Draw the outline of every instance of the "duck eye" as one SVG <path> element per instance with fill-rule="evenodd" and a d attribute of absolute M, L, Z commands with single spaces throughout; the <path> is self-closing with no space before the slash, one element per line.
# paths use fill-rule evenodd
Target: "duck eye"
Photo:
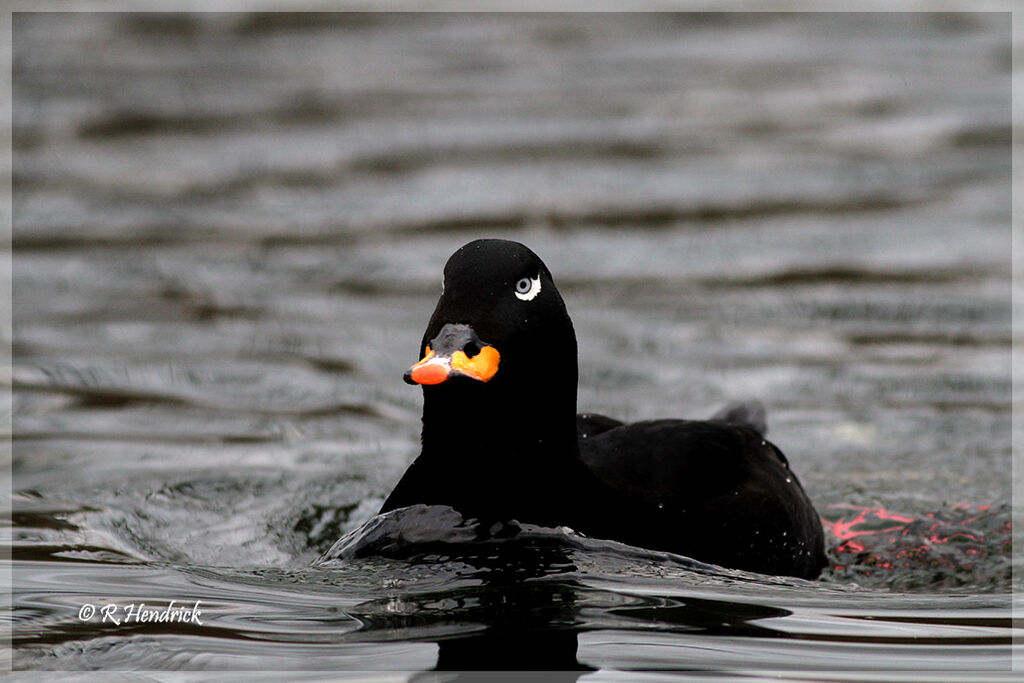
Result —
<path fill-rule="evenodd" d="M 534 299 L 540 291 L 541 287 L 540 276 L 539 273 L 535 278 L 523 277 L 516 284 L 516 289 L 515 293 L 517 298 L 521 300 L 528 301 Z"/>

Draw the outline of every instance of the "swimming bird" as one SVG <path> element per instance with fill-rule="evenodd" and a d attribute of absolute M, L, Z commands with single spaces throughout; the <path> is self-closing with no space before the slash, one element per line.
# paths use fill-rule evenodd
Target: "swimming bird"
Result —
<path fill-rule="evenodd" d="M 422 450 L 383 504 L 381 513 L 416 504 L 449 505 L 466 517 L 485 522 L 515 521 L 550 527 L 568 527 L 584 535 L 680 554 L 702 562 L 768 574 L 815 578 L 825 564 L 821 520 L 783 453 L 765 437 L 764 411 L 757 403 L 731 405 L 708 420 L 658 419 L 627 424 L 602 415 L 577 415 L 578 346 L 572 322 L 548 268 L 532 250 L 517 242 L 485 238 L 468 243 L 453 254 L 444 267 L 442 294 L 422 336 L 417 362 L 405 372 L 405 381 L 423 387 Z"/>

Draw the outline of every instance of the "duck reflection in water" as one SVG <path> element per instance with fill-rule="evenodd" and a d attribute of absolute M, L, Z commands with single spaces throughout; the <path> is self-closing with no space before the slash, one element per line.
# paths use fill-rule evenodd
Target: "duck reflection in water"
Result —
<path fill-rule="evenodd" d="M 636 561 L 625 547 L 513 524 L 483 528 L 473 520 L 465 520 L 449 508 L 419 506 L 382 516 L 388 523 L 373 522 L 323 559 L 322 567 L 336 561 L 355 562 L 384 556 L 443 578 L 444 591 L 396 590 L 391 597 L 367 602 L 348 612 L 363 624 L 355 639 L 371 641 L 417 641 L 437 644 L 437 671 L 545 671 L 586 672 L 594 669 L 579 650 L 579 634 L 606 629 L 647 631 L 656 627 L 659 632 L 776 638 L 780 633 L 753 621 L 790 614 L 783 609 L 686 597 L 673 598 L 627 595 L 588 586 L 580 563 Z M 716 568 L 680 558 L 660 559 L 666 568 L 699 583 L 703 576 L 717 576 Z M 435 540 L 410 542 L 416 535 L 414 526 L 429 519 L 435 528 L 449 529 Z M 482 539 L 474 544 L 463 541 L 471 535 Z M 401 521 L 407 513 L 413 520 Z M 660 561 L 651 553 L 649 561 Z"/>

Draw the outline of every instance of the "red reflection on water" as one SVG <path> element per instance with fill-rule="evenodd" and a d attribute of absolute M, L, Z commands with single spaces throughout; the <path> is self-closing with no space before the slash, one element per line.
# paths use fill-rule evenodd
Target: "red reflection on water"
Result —
<path fill-rule="evenodd" d="M 849 509 L 858 510 L 858 514 L 851 519 L 842 518 L 834 521 L 829 520 L 822 517 L 822 525 L 840 540 L 845 540 L 859 536 L 882 533 L 899 530 L 904 527 L 899 525 L 885 528 L 874 528 L 858 530 L 853 528 L 875 519 L 908 523 L 915 521 L 914 518 L 894 514 L 881 507 L 866 507 L 850 505 L 832 505 L 829 509 Z"/>
<path fill-rule="evenodd" d="M 959 502 L 937 513 L 923 513 L 916 517 L 891 511 L 881 506 L 834 505 L 826 509 L 830 514 L 822 517 L 822 526 L 840 542 L 832 548 L 832 555 L 841 561 L 832 567 L 838 571 L 857 564 L 865 574 L 871 575 L 870 569 L 891 569 L 930 565 L 971 567 L 969 560 L 985 557 L 991 552 L 999 552 L 1007 547 L 1007 543 L 998 537 L 1011 531 L 1009 521 L 995 529 L 989 528 L 990 535 L 977 526 L 992 522 L 994 512 L 990 506 Z M 985 547 L 986 541 L 990 545 L 999 544 L 992 548 Z M 942 548 L 956 549 L 952 553 Z"/>

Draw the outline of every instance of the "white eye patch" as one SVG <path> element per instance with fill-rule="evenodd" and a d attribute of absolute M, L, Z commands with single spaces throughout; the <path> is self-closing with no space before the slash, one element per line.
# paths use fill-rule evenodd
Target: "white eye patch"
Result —
<path fill-rule="evenodd" d="M 515 288 L 515 296 L 521 300 L 526 301 L 533 300 L 539 293 L 541 289 L 541 285 L 540 274 L 533 278 L 524 277 L 517 281 Z"/>

